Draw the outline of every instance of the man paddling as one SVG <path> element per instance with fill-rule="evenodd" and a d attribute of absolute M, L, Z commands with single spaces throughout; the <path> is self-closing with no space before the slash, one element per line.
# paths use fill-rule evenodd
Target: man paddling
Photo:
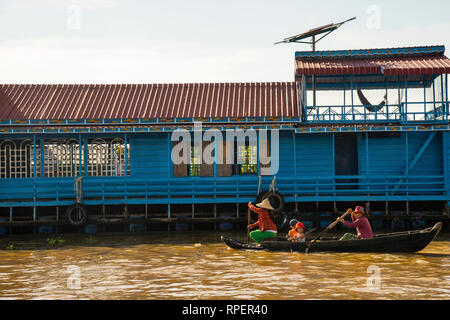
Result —
<path fill-rule="evenodd" d="M 369 221 L 365 215 L 365 211 L 363 207 L 359 206 L 356 206 L 355 210 L 349 209 L 351 213 L 352 221 L 354 222 L 350 223 L 341 218 L 337 219 L 347 227 L 352 228 L 356 228 L 358 234 L 356 235 L 349 233 L 344 234 L 344 236 L 339 240 L 348 240 L 365 239 L 369 239 L 373 238 L 372 228 L 371 227 Z"/>
<path fill-rule="evenodd" d="M 249 230 L 254 228 L 258 226 L 260 228 L 250 232 L 250 237 L 255 241 L 260 244 L 263 239 L 271 239 L 277 237 L 277 228 L 275 224 L 272 220 L 270 216 L 270 212 L 274 210 L 269 201 L 266 197 L 261 203 L 256 204 L 256 208 L 250 201 L 247 206 L 254 212 L 258 214 L 258 221 L 253 224 L 246 226 Z"/>

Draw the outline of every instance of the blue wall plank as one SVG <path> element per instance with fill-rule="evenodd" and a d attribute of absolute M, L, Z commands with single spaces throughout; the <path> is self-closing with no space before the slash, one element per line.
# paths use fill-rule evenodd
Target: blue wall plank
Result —
<path fill-rule="evenodd" d="M 296 134 L 296 151 L 297 153 L 295 157 L 296 161 L 297 177 L 303 178 L 329 177 L 334 175 L 333 168 L 333 153 L 332 136 L 329 134 L 318 134 L 312 135 Z"/>
<path fill-rule="evenodd" d="M 149 134 L 131 135 L 129 139 L 130 141 L 130 162 L 131 176 L 151 179 L 156 178 L 166 178 L 168 175 L 168 162 L 170 160 L 167 147 L 167 133 L 156 133 L 154 134 Z"/>

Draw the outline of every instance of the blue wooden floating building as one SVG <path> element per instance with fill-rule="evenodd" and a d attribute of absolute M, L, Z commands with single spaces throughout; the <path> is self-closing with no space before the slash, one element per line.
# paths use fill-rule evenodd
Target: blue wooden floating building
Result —
<path fill-rule="evenodd" d="M 116 224 L 130 231 L 151 229 L 153 225 L 176 225 L 182 229 L 182 223 L 233 223 L 246 222 L 246 203 L 254 201 L 258 190 L 266 191 L 276 175 L 276 188 L 283 197 L 286 212 L 298 207 L 299 219 L 324 226 L 340 211 L 357 204 L 367 205 L 374 222 L 379 217 L 379 227 L 391 227 L 393 221 L 409 221 L 414 227 L 431 219 L 448 220 L 450 196 L 450 140 L 448 78 L 450 63 L 443 46 L 358 50 L 295 52 L 295 81 L 287 83 L 224 83 L 93 85 L 0 85 L 0 220 L 0 232 L 37 230 L 53 232 L 55 228 L 74 228 L 79 231 L 88 222 L 90 232 L 97 232 L 96 226 L 103 226 L 103 231 Z M 217 161 L 221 154 L 214 150 L 214 163 L 206 163 L 199 154 L 208 146 L 205 141 L 188 145 L 187 163 L 175 164 L 170 156 L 178 143 L 171 138 L 182 129 L 194 138 L 200 123 L 203 133 L 213 129 L 217 132 L 266 132 L 267 136 L 256 135 L 257 143 L 223 143 L 222 151 L 233 146 L 232 162 Z M 271 165 L 260 160 L 260 149 L 268 149 L 271 156 L 277 153 L 279 160 L 275 171 L 263 170 Z M 220 140 L 214 139 L 214 148 L 218 147 Z"/>

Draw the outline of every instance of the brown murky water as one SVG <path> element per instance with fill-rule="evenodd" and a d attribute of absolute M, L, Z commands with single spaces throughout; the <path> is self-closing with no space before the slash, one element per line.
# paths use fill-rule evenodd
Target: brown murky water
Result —
<path fill-rule="evenodd" d="M 134 236 L 96 236 L 93 240 L 84 235 L 63 236 L 66 242 L 55 246 L 49 245 L 46 238 L 30 240 L 0 239 L 0 299 L 209 299 L 374 299 L 450 299 L 450 239 L 448 235 L 433 242 L 422 252 L 414 254 L 375 254 L 321 253 L 302 254 L 296 253 L 274 253 L 259 251 L 238 251 L 227 248 L 220 240 L 220 234 L 191 233 L 187 234 L 170 234 L 164 233 Z M 13 244 L 12 250 L 4 250 L 8 244 Z M 243 234 L 229 234 L 241 239 Z"/>

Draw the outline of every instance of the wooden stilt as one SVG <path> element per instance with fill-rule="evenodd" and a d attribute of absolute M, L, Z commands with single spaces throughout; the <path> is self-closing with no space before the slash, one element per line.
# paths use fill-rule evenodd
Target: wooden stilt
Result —
<path fill-rule="evenodd" d="M 102 211 L 103 219 L 106 219 L 106 208 L 104 204 L 102 206 Z M 103 232 L 106 232 L 106 225 L 104 224 L 103 223 L 102 228 Z"/>
<path fill-rule="evenodd" d="M 125 220 L 128 216 L 128 206 L 129 205 L 125 204 L 124 209 L 124 214 Z M 124 224 L 124 232 L 127 232 L 129 227 L 129 224 Z"/>
<path fill-rule="evenodd" d="M 33 208 L 33 222 L 35 222 L 37 217 L 36 211 L 36 207 L 34 205 Z M 33 230 L 33 234 L 36 234 L 37 233 L 37 229 L 34 225 Z"/>
<path fill-rule="evenodd" d="M 56 206 L 56 221 L 59 221 L 59 206 Z M 56 233 L 59 234 L 59 227 L 60 226 L 56 225 Z"/>
<path fill-rule="evenodd" d="M 213 208 L 214 218 L 217 218 L 217 206 L 214 202 Z M 215 222 L 214 225 L 214 229 L 216 232 L 217 228 L 217 222 Z"/>
<path fill-rule="evenodd" d="M 171 225 L 170 221 L 171 215 L 171 206 L 172 205 L 168 204 L 167 212 L 167 216 L 169 220 L 168 225 L 168 230 L 170 233 L 171 229 Z"/>
<path fill-rule="evenodd" d="M 145 219 L 148 219 L 148 205 L 149 204 L 145 203 Z M 148 230 L 148 225 L 146 222 L 144 225 L 144 231 L 147 232 Z"/>
<path fill-rule="evenodd" d="M 239 203 L 236 203 L 236 209 L 237 211 L 236 218 L 239 218 L 240 217 L 239 210 Z M 235 226 L 236 229 L 239 229 L 239 223 L 237 222 Z"/>
<path fill-rule="evenodd" d="M 194 221 L 195 218 L 195 204 L 192 204 L 192 211 L 191 216 Z M 194 224 L 192 221 L 191 225 L 191 229 L 193 232 L 194 228 Z"/>
<path fill-rule="evenodd" d="M 319 203 L 320 202 L 316 201 L 315 214 L 315 218 L 316 218 L 314 223 L 314 227 L 318 228 L 319 226 L 320 228 L 320 221 L 321 221 L 319 209 Z"/>
<path fill-rule="evenodd" d="M 9 220 L 11 223 L 13 220 L 13 209 L 14 208 L 10 207 L 10 211 Z M 12 234 L 12 228 L 10 225 L 9 230 L 9 234 Z"/>

